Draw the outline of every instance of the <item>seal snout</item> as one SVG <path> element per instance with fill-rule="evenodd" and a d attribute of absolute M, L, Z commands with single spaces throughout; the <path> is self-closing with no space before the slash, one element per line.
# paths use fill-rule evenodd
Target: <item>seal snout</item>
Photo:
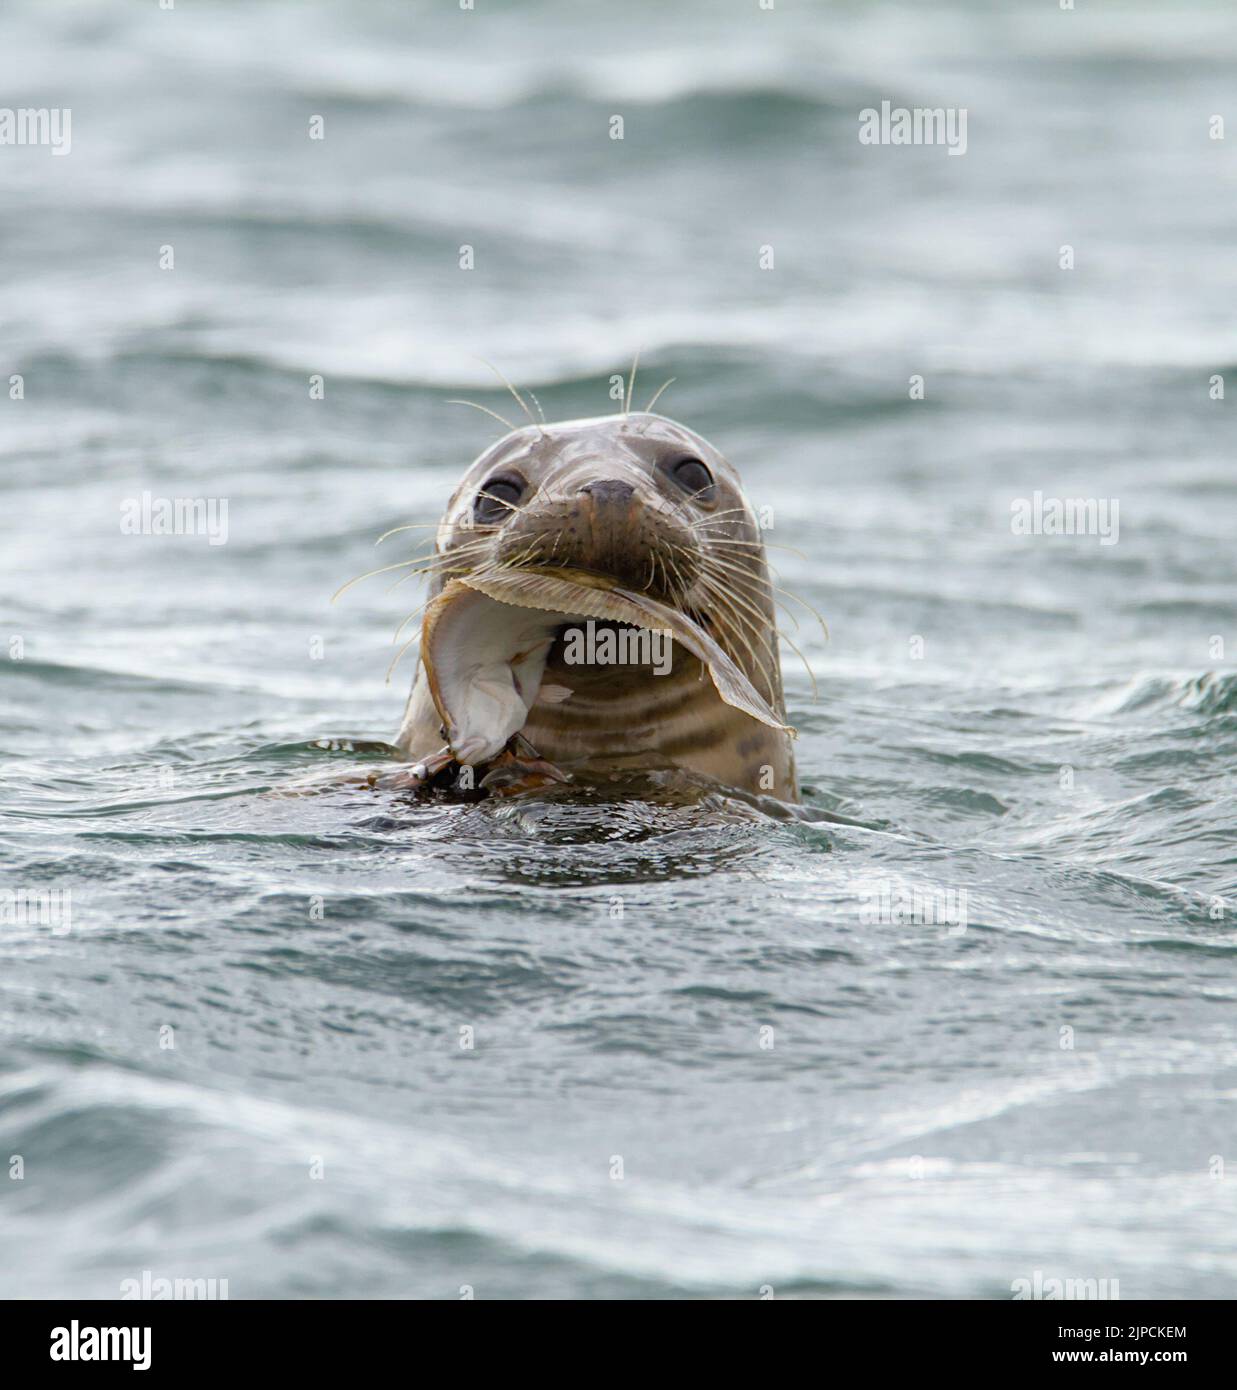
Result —
<path fill-rule="evenodd" d="M 597 507 L 608 507 L 630 506 L 636 494 L 635 486 L 630 483 L 615 479 L 603 479 L 587 483 L 579 489 L 580 493 L 590 498 Z"/>
<path fill-rule="evenodd" d="M 683 521 L 656 496 L 650 481 L 635 477 L 621 477 L 608 470 L 601 474 L 570 481 L 550 495 L 543 495 L 511 520 L 498 541 L 498 557 L 507 564 L 572 568 L 603 576 L 634 591 L 667 593 L 672 584 L 687 589 L 696 578 L 696 541 Z"/>
<path fill-rule="evenodd" d="M 575 510 L 575 552 L 585 567 L 610 576 L 629 586 L 640 588 L 649 584 L 654 568 L 650 556 L 652 537 L 645 502 L 634 483 L 611 477 L 589 480 L 578 489 Z"/>

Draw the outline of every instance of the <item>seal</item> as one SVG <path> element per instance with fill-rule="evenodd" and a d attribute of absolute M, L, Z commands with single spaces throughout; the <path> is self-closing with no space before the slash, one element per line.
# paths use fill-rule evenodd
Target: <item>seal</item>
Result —
<path fill-rule="evenodd" d="M 753 794 L 798 802 L 791 729 L 786 725 L 774 602 L 760 527 L 733 465 L 700 435 L 665 416 L 637 412 L 517 428 L 481 454 L 465 473 L 435 531 L 418 669 L 396 744 L 414 765 L 413 780 L 433 781 L 447 771 L 473 767 L 489 791 L 517 791 L 555 781 L 604 782 L 619 774 L 673 770 Z"/>

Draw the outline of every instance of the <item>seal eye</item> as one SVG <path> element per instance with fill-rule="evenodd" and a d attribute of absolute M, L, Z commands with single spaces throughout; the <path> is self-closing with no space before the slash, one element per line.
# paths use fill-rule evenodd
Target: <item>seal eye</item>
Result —
<path fill-rule="evenodd" d="M 702 461 L 694 457 L 686 457 L 673 463 L 669 470 L 675 481 L 696 500 L 708 502 L 712 500 L 715 492 L 713 476 Z"/>
<path fill-rule="evenodd" d="M 500 473 L 489 479 L 478 493 L 474 503 L 474 518 L 482 524 L 500 524 L 510 516 L 513 508 L 524 494 L 526 484 L 519 475 L 512 473 Z"/>

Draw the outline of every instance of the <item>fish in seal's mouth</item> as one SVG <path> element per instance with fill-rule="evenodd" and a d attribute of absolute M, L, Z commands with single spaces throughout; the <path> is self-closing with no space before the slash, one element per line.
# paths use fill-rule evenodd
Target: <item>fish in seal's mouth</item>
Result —
<path fill-rule="evenodd" d="M 602 620 L 668 633 L 702 663 L 722 701 L 772 729 L 792 732 L 719 643 L 696 621 L 662 601 L 623 588 L 613 579 L 575 571 L 497 568 L 451 579 L 427 608 L 423 624 L 422 655 L 432 697 L 443 724 L 447 751 L 458 764 L 474 767 L 493 760 L 522 729 L 539 696 L 550 650 L 565 624 Z"/>

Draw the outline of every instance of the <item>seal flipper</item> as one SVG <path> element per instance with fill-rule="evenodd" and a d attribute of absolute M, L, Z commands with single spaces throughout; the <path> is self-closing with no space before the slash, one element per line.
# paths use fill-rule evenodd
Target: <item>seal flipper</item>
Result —
<path fill-rule="evenodd" d="M 422 759 L 408 768 L 384 776 L 381 780 L 382 786 L 393 789 L 410 789 L 421 790 L 436 786 L 451 786 L 459 772 L 459 765 L 450 747 L 445 747 L 438 752 Z"/>
<path fill-rule="evenodd" d="M 571 781 L 570 776 L 539 756 L 527 739 L 517 732 L 512 737 L 503 751 L 493 762 L 478 785 L 495 796 L 513 795 Z"/>

